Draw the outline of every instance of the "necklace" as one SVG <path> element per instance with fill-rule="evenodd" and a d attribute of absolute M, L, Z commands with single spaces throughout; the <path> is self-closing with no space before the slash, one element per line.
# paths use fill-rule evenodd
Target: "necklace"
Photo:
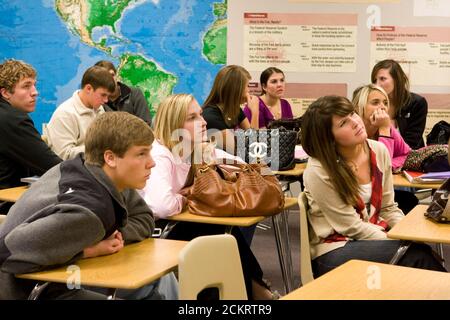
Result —
<path fill-rule="evenodd" d="M 261 97 L 261 98 L 269 110 L 272 115 L 273 115 L 274 119 L 280 119 L 281 117 L 281 103 L 279 99 L 273 104 L 269 105 L 269 102 L 273 102 L 273 100 L 268 98 L 265 94 L 264 96 Z"/>
<path fill-rule="evenodd" d="M 358 171 L 358 165 L 354 162 L 350 160 L 350 161 L 347 162 L 347 163 L 354 172 L 357 173 Z"/>
<path fill-rule="evenodd" d="M 280 119 L 281 117 L 281 112 L 279 111 L 275 111 L 275 112 L 271 110 L 270 110 L 272 114 L 275 119 Z"/>
<path fill-rule="evenodd" d="M 275 119 L 280 119 L 281 117 L 281 106 L 279 109 L 278 106 L 277 104 L 273 106 L 268 106 L 269 111 L 271 112 Z"/>
<path fill-rule="evenodd" d="M 363 143 L 361 152 L 355 160 L 345 160 L 347 164 L 352 170 L 354 173 L 358 173 L 359 167 L 359 166 L 364 165 L 366 157 L 368 156 L 368 152 L 369 152 L 367 148 L 368 148 L 366 144 L 364 144 Z"/>

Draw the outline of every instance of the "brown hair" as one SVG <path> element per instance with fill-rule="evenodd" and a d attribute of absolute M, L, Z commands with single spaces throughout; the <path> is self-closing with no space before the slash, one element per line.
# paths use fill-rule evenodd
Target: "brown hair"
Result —
<path fill-rule="evenodd" d="M 284 72 L 281 70 L 275 67 L 269 67 L 262 72 L 260 76 L 260 82 L 261 86 L 262 94 L 265 94 L 266 92 L 263 87 L 263 85 L 267 86 L 267 83 L 271 75 L 272 75 L 275 73 L 279 73 L 283 75 L 284 77 Z"/>
<path fill-rule="evenodd" d="M 97 66 L 93 66 L 88 68 L 83 75 L 81 83 L 81 87 L 83 88 L 88 84 L 92 86 L 94 90 L 101 87 L 107 90 L 112 94 L 115 90 L 116 85 L 113 77 L 108 70 L 103 67 Z"/>
<path fill-rule="evenodd" d="M 401 109 L 409 103 L 411 99 L 409 79 L 408 78 L 402 69 L 399 63 L 394 60 L 387 59 L 379 62 L 373 67 L 371 75 L 371 82 L 375 84 L 377 79 L 376 78 L 378 72 L 382 69 L 387 69 L 389 73 L 393 79 L 394 83 L 394 87 L 390 101 L 391 105 L 395 108 L 395 119 L 400 115 Z"/>
<path fill-rule="evenodd" d="M 203 107 L 216 106 L 221 110 L 225 122 L 228 126 L 232 126 L 237 123 L 240 110 L 241 100 L 246 86 L 251 78 L 250 73 L 243 67 L 236 65 L 229 65 L 222 68 L 218 73 L 214 81 L 213 86 L 209 95 L 204 102 Z"/>
<path fill-rule="evenodd" d="M 355 205 L 359 198 L 359 185 L 356 177 L 351 169 L 341 157 L 337 150 L 336 145 L 335 138 L 332 131 L 332 119 L 333 115 L 344 117 L 354 112 L 353 104 L 346 98 L 338 96 L 325 96 L 318 99 L 309 106 L 302 118 L 302 146 L 307 154 L 320 162 L 330 177 L 330 180 L 336 191 L 344 202 L 350 205 Z"/>
<path fill-rule="evenodd" d="M 109 61 L 105 60 L 101 60 L 96 63 L 95 62 L 95 66 L 99 66 L 107 69 L 108 71 L 112 70 L 116 74 L 117 71 L 113 63 Z"/>
<path fill-rule="evenodd" d="M 14 89 L 17 83 L 24 78 L 36 78 L 36 72 L 34 68 L 29 64 L 24 62 L 24 61 L 12 59 L 8 59 L 3 62 L 0 66 L 0 89 L 5 88 L 9 93 L 14 93 Z"/>
<path fill-rule="evenodd" d="M 86 133 L 85 142 L 85 155 L 86 163 L 102 167 L 105 163 L 104 156 L 105 151 L 109 150 L 120 157 L 123 157 L 126 151 L 133 146 L 150 146 L 154 139 L 153 133 L 148 124 L 141 119 L 127 112 L 107 112 L 97 117 L 89 127 Z"/>

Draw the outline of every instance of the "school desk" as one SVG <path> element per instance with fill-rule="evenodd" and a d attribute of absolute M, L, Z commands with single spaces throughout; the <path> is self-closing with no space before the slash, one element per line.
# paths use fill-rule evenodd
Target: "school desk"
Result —
<path fill-rule="evenodd" d="M 450 299 L 450 273 L 425 270 L 358 260 L 351 260 L 314 280 L 302 287 L 281 298 L 283 300 L 405 300 Z"/>
<path fill-rule="evenodd" d="M 292 263 L 291 250 L 288 231 L 288 226 L 286 210 L 288 210 L 297 204 L 297 198 L 286 197 L 285 200 L 284 210 L 278 214 L 271 217 L 274 228 L 274 234 L 277 246 L 278 255 L 284 281 L 286 292 L 290 292 L 294 287 L 293 267 Z M 165 237 L 170 229 L 178 222 L 188 222 L 214 224 L 224 225 L 226 228 L 225 232 L 230 234 L 232 227 L 248 227 L 265 219 L 266 217 L 262 216 L 244 217 L 210 217 L 191 214 L 186 210 L 181 213 L 167 218 L 170 222 L 162 233 L 162 237 Z"/>
<path fill-rule="evenodd" d="M 80 285 L 108 288 L 113 289 L 113 297 L 116 289 L 137 289 L 158 279 L 164 275 L 174 270 L 178 264 L 178 257 L 179 253 L 188 242 L 174 240 L 149 238 L 140 242 L 128 245 L 118 252 L 114 254 L 79 260 L 71 266 L 66 266 L 50 270 L 24 274 L 17 274 L 15 277 L 45 282 L 35 288 L 30 296 L 33 297 L 46 282 L 68 283 L 78 279 Z"/>

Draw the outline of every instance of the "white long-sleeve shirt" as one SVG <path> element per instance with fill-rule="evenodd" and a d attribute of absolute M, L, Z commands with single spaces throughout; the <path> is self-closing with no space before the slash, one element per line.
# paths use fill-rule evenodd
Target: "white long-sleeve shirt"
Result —
<path fill-rule="evenodd" d="M 79 90 L 74 92 L 71 98 L 62 103 L 54 112 L 48 124 L 44 133 L 47 137 L 50 148 L 63 160 L 72 159 L 79 153 L 85 151 L 85 144 L 84 146 L 86 132 L 89 126 L 95 119 L 98 116 L 105 112 L 103 106 L 101 106 L 96 110 L 86 107 L 82 102 L 78 94 Z"/>

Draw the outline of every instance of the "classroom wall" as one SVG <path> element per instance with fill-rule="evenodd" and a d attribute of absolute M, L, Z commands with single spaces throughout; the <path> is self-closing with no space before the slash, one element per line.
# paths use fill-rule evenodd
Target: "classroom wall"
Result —
<path fill-rule="evenodd" d="M 348 72 L 319 72 L 305 68 L 299 67 L 300 71 L 293 70 L 285 72 L 287 84 L 291 84 L 286 93 L 295 102 L 297 114 L 301 114 L 308 105 L 312 102 L 315 95 L 339 92 L 345 92 L 349 98 L 354 89 L 359 86 L 370 82 L 370 74 L 373 64 L 371 60 L 371 30 L 367 25 L 371 26 L 378 23 L 382 26 L 409 27 L 417 27 L 430 33 L 441 30 L 437 36 L 442 43 L 437 43 L 446 53 L 439 56 L 447 66 L 441 74 L 445 80 L 429 85 L 426 79 L 421 79 L 416 67 L 414 80 L 411 87 L 411 91 L 424 95 L 428 101 L 430 110 L 426 133 L 435 122 L 443 118 L 450 122 L 450 37 L 444 34 L 450 34 L 450 1 L 403 0 L 393 1 L 312 1 L 290 0 L 267 1 L 255 0 L 228 0 L 228 31 L 227 64 L 243 64 L 250 72 L 255 82 L 259 81 L 260 70 L 252 64 L 247 63 L 246 53 L 249 48 L 249 43 L 245 39 L 250 37 L 248 29 L 245 25 L 244 13 L 262 13 L 277 14 L 282 17 L 288 14 L 304 14 L 297 24 L 302 25 L 306 18 L 315 14 L 331 14 L 332 16 L 357 15 L 356 32 L 355 69 Z M 271 35 L 272 39 L 283 42 L 294 44 L 294 41 L 304 42 L 300 31 L 298 39 L 284 31 L 284 35 Z M 421 6 L 432 13 L 420 10 L 421 14 L 435 14 L 447 16 L 418 16 L 414 11 L 415 6 Z M 310 96 L 302 102 L 301 94 Z M 280 69 L 290 68 L 286 65 L 279 64 Z M 418 44 L 418 51 L 422 51 L 423 44 Z M 422 68 L 423 73 L 429 72 L 428 68 Z M 423 27 L 433 27 L 431 32 Z M 440 81 L 429 76 L 430 81 Z M 319 84 L 328 84 L 328 86 L 316 86 Z M 435 29 L 442 26 L 444 29 Z M 407 70 L 406 64 L 402 67 Z M 333 84 L 341 87 L 332 87 Z"/>

